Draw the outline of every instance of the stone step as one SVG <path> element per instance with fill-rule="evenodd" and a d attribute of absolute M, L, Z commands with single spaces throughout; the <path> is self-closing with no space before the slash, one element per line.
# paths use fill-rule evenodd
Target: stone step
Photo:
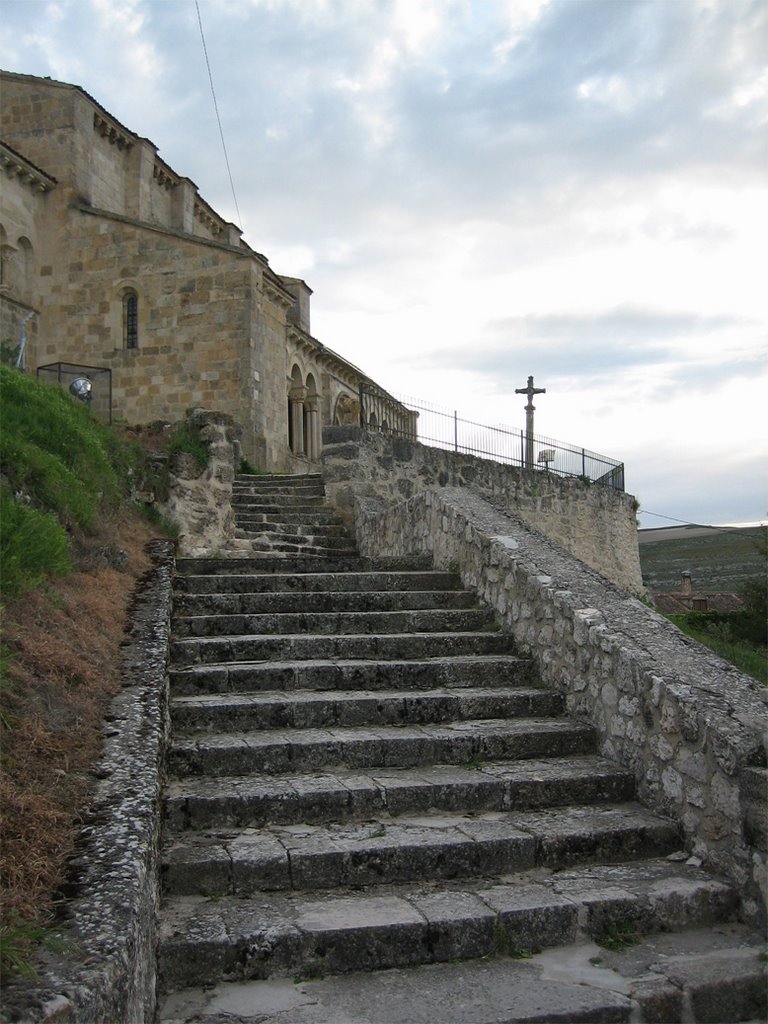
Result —
<path fill-rule="evenodd" d="M 273 514 L 265 512 L 255 513 L 238 508 L 236 516 L 237 521 L 244 524 L 263 523 L 267 526 L 276 524 L 304 526 L 330 526 L 340 528 L 345 528 L 337 516 L 333 512 L 319 508 L 313 512 L 297 513 L 281 510 Z"/>
<path fill-rule="evenodd" d="M 531 659 L 506 654 L 501 656 L 459 655 L 416 660 L 396 659 L 381 662 L 357 659 L 316 659 L 297 661 L 227 663 L 195 665 L 183 669 L 173 668 L 170 672 L 171 689 L 174 695 L 283 689 L 288 690 L 389 690 L 396 687 L 404 691 L 439 687 L 460 688 L 477 686 L 480 682 L 485 687 L 503 687 L 529 685 L 534 681 L 535 673 Z"/>
<path fill-rule="evenodd" d="M 160 1000 L 157 1024 L 216 1024 L 225 1020 L 240 1024 L 361 1024 L 530 1024 L 594 1024 L 598 1022 L 661 1021 L 719 1022 L 764 1021 L 768 1013 L 768 988 L 764 948 L 757 936 L 739 924 L 730 923 L 708 928 L 650 934 L 626 948 L 611 951 L 588 940 L 572 946 L 555 946 L 519 960 L 502 954 L 472 962 L 435 964 L 327 977 L 301 972 L 300 976 L 185 989 Z"/>
<path fill-rule="evenodd" d="M 656 859 L 617 865 L 592 865 L 554 872 L 539 868 L 507 879 L 486 879 L 385 886 L 364 894 L 341 889 L 326 894 L 262 893 L 252 898 L 169 896 L 164 903 L 158 954 L 160 990 L 273 977 L 314 976 L 436 963 L 541 949 L 605 935 L 619 925 L 645 933 L 727 920 L 736 913 L 738 895 L 728 886 L 694 868 Z"/>
<path fill-rule="evenodd" d="M 236 525 L 240 530 L 253 533 L 281 534 L 297 538 L 313 537 L 334 538 L 342 537 L 349 542 L 350 536 L 349 530 L 342 524 L 337 522 L 309 522 L 303 517 L 297 522 L 293 522 L 287 517 L 272 517 L 268 519 L 262 515 L 236 515 Z"/>
<path fill-rule="evenodd" d="M 308 491 L 296 491 L 289 494 L 258 494 L 233 492 L 231 503 L 236 513 L 238 509 L 250 510 L 254 512 L 285 511 L 297 513 L 304 510 L 315 512 L 323 507 L 323 498 L 320 492 L 316 494 Z"/>
<path fill-rule="evenodd" d="M 276 529 L 264 529 L 260 527 L 248 528 L 237 523 L 235 536 L 264 541 L 276 547 L 294 546 L 299 548 L 308 545 L 320 547 L 330 551 L 340 549 L 346 554 L 355 554 L 354 543 L 347 532 L 341 531 L 331 533 L 311 530 L 299 531 Z"/>
<path fill-rule="evenodd" d="M 555 810 L 491 812 L 472 814 L 436 812 L 325 825 L 301 823 L 234 832 L 189 832 L 171 836 L 160 859 L 164 891 L 167 895 L 249 896 L 262 891 L 305 891 L 364 887 L 393 883 L 475 876 L 491 877 L 542 867 L 559 870 L 586 862 L 615 862 L 671 854 L 679 848 L 680 826 L 654 815 L 634 803 L 595 808 L 560 807 Z"/>
<path fill-rule="evenodd" d="M 265 473 L 254 474 L 239 473 L 235 475 L 235 484 L 252 484 L 256 486 L 269 486 L 273 484 L 283 484 L 316 482 L 324 480 L 322 474 L 318 473 L 295 474 Z"/>
<path fill-rule="evenodd" d="M 254 773 L 247 777 L 204 778 L 196 776 L 169 781 L 164 800 L 166 828 L 175 833 L 188 829 L 230 829 L 305 822 L 313 824 L 364 819 L 383 815 L 424 814 L 436 811 L 461 812 L 470 807 L 474 813 L 556 807 L 579 802 L 591 805 L 632 800 L 634 793 L 634 775 L 597 755 L 585 754 L 566 757 L 558 755 L 542 760 L 533 758 L 517 761 L 485 761 L 473 766 L 436 765 L 411 768 L 314 770 L 311 774 L 297 770 L 288 777 Z"/>
<path fill-rule="evenodd" d="M 460 690 L 439 689 L 420 691 L 369 691 L 323 692 L 300 690 L 176 697 L 170 705 L 176 734 L 193 732 L 285 728 L 309 728 L 440 723 L 458 720 L 526 717 L 548 717 L 562 714 L 564 709 L 563 697 L 547 689 L 522 688 L 467 688 Z"/>
<path fill-rule="evenodd" d="M 561 719 L 522 718 L 477 720 L 438 724 L 368 727 L 342 727 L 331 729 L 283 729 L 219 733 L 174 738 L 168 750 L 167 765 L 169 773 L 177 775 L 242 776 L 254 771 L 276 774 L 287 773 L 301 766 L 302 771 L 340 766 L 357 768 L 386 767 L 409 767 L 432 764 L 471 765 L 485 760 L 539 758 L 547 756 L 588 753 L 594 750 L 595 735 L 592 727 Z"/>
<path fill-rule="evenodd" d="M 324 489 L 324 482 L 321 474 L 295 475 L 257 475 L 259 476 L 237 474 L 234 479 L 233 484 L 234 489 L 251 489 L 259 491 L 282 492 L 286 490 L 312 488 Z"/>
<path fill-rule="evenodd" d="M 305 557 L 309 556 L 327 558 L 342 556 L 355 556 L 356 552 L 350 541 L 325 540 L 308 537 L 294 541 L 280 539 L 280 535 L 261 534 L 249 535 L 246 531 L 235 530 L 235 538 L 241 545 L 245 544 L 254 552 L 263 552 L 269 555 L 296 556 Z"/>
<path fill-rule="evenodd" d="M 307 589 L 313 589 L 317 583 L 315 577 L 341 575 L 350 576 L 350 589 L 361 591 L 370 588 L 382 590 L 388 589 L 387 580 L 393 581 L 394 589 L 408 589 L 408 580 L 446 579 L 445 587 L 456 587 L 460 585 L 457 575 L 432 571 L 429 558 L 400 557 L 369 559 L 356 556 L 331 559 L 320 568 L 314 560 L 291 559 L 288 563 L 283 559 L 271 561 L 259 558 L 178 558 L 176 564 L 175 587 L 184 591 L 201 592 L 199 586 L 210 591 L 212 585 L 203 581 L 213 578 L 221 581 L 221 589 L 255 590 L 270 589 L 276 585 L 271 575 L 283 575 L 286 579 L 283 584 L 287 589 L 305 590 L 305 577 L 310 581 Z M 330 579 L 324 589 L 339 589 Z M 441 587 L 437 582 L 432 584 L 436 590 Z M 423 588 L 419 583 L 414 589 Z"/>
<path fill-rule="evenodd" d="M 239 614 L 215 614 L 192 616 L 174 616 L 172 633 L 177 637 L 241 636 L 262 634 L 365 635 L 369 634 L 471 632 L 496 629 L 492 613 L 485 609 L 421 609 L 402 611 L 365 611 Z"/>
<path fill-rule="evenodd" d="M 175 614 L 189 616 L 212 614 L 235 615 L 274 613 L 382 611 L 473 608 L 477 606 L 476 596 L 470 591 L 460 590 L 425 591 L 373 591 L 365 593 L 351 591 L 277 592 L 214 594 L 193 594 L 177 593 L 174 600 Z"/>
<path fill-rule="evenodd" d="M 378 660 L 424 658 L 444 656 L 509 653 L 511 645 L 510 637 L 497 632 L 448 632 L 439 634 L 427 633 L 344 635 L 318 635 L 290 634 L 279 636 L 259 635 L 186 638 L 172 640 L 171 655 L 174 663 L 180 667 L 198 663 L 207 664 L 228 661 L 359 659 Z"/>

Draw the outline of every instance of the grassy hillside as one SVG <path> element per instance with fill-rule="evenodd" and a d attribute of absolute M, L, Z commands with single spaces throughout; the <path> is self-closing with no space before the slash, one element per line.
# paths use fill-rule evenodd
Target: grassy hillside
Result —
<path fill-rule="evenodd" d="M 0 966 L 4 974 L 30 969 L 35 947 L 62 901 L 67 881 L 67 862 L 88 807 L 93 778 L 90 771 L 101 751 L 103 718 L 110 700 L 119 687 L 120 649 L 126 613 L 138 577 L 149 567 L 144 545 L 156 533 L 130 499 L 131 480 L 141 475 L 142 451 L 100 423 L 65 392 L 0 365 L 0 611 L 3 641 L 0 659 L 0 812 L 3 822 L 0 929 Z"/>
<path fill-rule="evenodd" d="M 726 613 L 693 612 L 668 616 L 683 632 L 714 650 L 721 656 L 764 684 L 768 684 L 768 648 L 766 602 L 768 559 L 768 530 L 764 527 L 723 530 L 694 527 L 674 528 L 641 532 L 639 550 L 644 582 L 651 592 L 679 592 L 681 588 L 681 572 L 690 571 L 694 591 L 731 592 L 739 594 L 746 603 L 741 611 Z"/>
<path fill-rule="evenodd" d="M 644 582 L 650 591 L 679 591 L 682 571 L 691 571 L 694 589 L 735 592 L 750 578 L 766 574 L 766 561 L 760 547 L 765 529 L 760 527 L 705 532 L 693 527 L 646 532 L 653 535 L 653 540 L 645 539 L 640 531 L 640 559 Z"/>

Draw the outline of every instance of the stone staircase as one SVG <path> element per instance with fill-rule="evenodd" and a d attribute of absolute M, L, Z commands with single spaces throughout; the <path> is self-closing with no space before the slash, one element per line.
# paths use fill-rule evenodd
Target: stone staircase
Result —
<path fill-rule="evenodd" d="M 323 557 L 355 555 L 354 544 L 347 530 L 333 512 L 324 507 L 324 490 L 321 476 L 317 474 L 298 475 L 260 475 L 240 474 L 235 477 L 232 499 L 236 530 L 235 543 L 237 549 L 258 555 L 262 553 L 274 557 Z"/>
<path fill-rule="evenodd" d="M 597 755 L 591 726 L 565 718 L 562 697 L 539 686 L 534 670 L 455 576 L 412 560 L 365 561 L 340 547 L 322 557 L 317 526 L 334 527 L 330 511 L 300 532 L 295 509 L 309 503 L 319 517 L 320 480 L 279 481 L 282 498 L 254 499 L 265 483 L 250 481 L 239 514 L 273 546 L 252 559 L 178 560 L 171 680 L 173 738 L 168 761 L 159 973 L 159 1022 L 248 1022 L 264 1024 L 511 1024 L 515 1021 L 716 1021 L 757 1019 L 764 1010 L 765 970 L 754 936 L 737 923 L 738 895 L 686 860 L 676 825 L 635 803 L 632 776 Z"/>

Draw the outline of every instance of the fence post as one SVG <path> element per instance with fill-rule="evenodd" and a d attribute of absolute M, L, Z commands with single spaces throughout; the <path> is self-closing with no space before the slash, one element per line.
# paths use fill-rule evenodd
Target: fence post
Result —
<path fill-rule="evenodd" d="M 359 424 L 361 428 L 365 426 L 364 415 L 364 388 L 362 382 L 359 385 L 359 405 L 360 409 L 359 416 Z"/>
<path fill-rule="evenodd" d="M 458 417 L 457 410 L 454 410 L 454 450 L 458 453 Z"/>
<path fill-rule="evenodd" d="M 586 478 L 585 454 L 585 449 L 582 447 L 582 476 L 585 480 Z"/>

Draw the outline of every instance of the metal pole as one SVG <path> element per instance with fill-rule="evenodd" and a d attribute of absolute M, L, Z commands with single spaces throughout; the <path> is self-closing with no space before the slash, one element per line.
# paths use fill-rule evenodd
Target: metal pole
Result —
<path fill-rule="evenodd" d="M 454 450 L 458 453 L 458 419 L 457 412 L 458 411 L 454 410 Z"/>

